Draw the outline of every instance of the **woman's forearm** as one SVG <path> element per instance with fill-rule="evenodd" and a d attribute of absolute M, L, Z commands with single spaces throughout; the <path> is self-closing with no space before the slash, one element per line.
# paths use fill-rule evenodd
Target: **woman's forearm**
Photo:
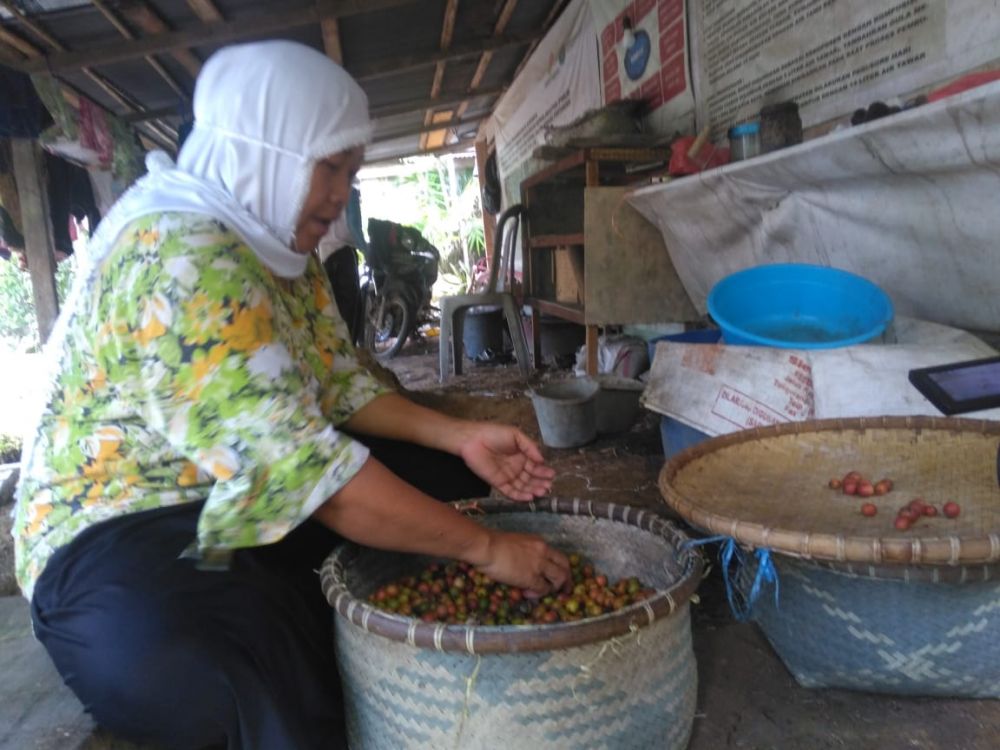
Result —
<path fill-rule="evenodd" d="M 408 442 L 458 455 L 471 427 L 470 423 L 419 405 L 396 393 L 388 393 L 375 398 L 354 414 L 343 426 L 350 432 Z"/>
<path fill-rule="evenodd" d="M 396 476 L 377 460 L 369 458 L 358 473 L 342 489 L 315 512 L 315 518 L 348 539 L 367 546 L 406 552 L 446 557 L 480 565 L 489 560 L 490 531 L 452 508 L 429 497 Z"/>
<path fill-rule="evenodd" d="M 470 563 L 495 580 L 525 589 L 529 596 L 542 596 L 565 585 L 570 579 L 569 563 L 564 554 L 552 548 L 541 538 L 534 535 L 489 529 L 464 516 L 450 506 L 435 501 L 394 475 L 377 460 L 369 458 L 358 473 L 338 492 L 314 513 L 315 518 L 351 540 L 369 546 L 398 551 L 457 559 Z"/>

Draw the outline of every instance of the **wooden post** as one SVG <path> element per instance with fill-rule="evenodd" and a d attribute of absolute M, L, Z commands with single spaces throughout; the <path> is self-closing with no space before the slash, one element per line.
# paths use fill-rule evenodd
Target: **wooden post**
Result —
<path fill-rule="evenodd" d="M 499 256 L 494 257 L 494 237 L 496 226 L 496 218 L 483 208 L 482 213 L 486 254 L 491 263 L 500 261 Z M 475 152 L 479 186 L 481 192 L 486 182 L 486 164 L 488 157 L 488 145 L 486 139 L 480 139 L 475 142 Z M 513 257 L 511 263 L 513 267 Z"/>
<path fill-rule="evenodd" d="M 58 301 L 55 277 L 56 263 L 54 253 L 53 232 L 49 213 L 48 198 L 44 175 L 41 150 L 34 140 L 21 138 L 11 138 L 14 171 L 21 208 L 21 216 L 27 263 L 30 275 L 41 344 L 47 340 L 58 315 Z"/>
<path fill-rule="evenodd" d="M 586 346 L 586 373 L 590 376 L 598 375 L 599 365 L 598 361 L 599 337 L 599 328 L 594 325 L 587 325 L 585 342 Z M 585 183 L 587 187 L 595 187 L 600 185 L 600 179 L 599 162 L 588 157 L 590 152 L 586 152 L 587 156 L 585 163 Z M 586 298 L 583 303 L 586 305 Z"/>

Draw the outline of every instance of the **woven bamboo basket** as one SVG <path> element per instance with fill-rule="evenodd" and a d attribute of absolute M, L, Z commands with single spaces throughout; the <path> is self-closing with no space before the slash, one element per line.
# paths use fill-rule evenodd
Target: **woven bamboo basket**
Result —
<path fill-rule="evenodd" d="M 660 473 L 660 489 L 667 503 L 695 526 L 733 539 L 743 547 L 771 549 L 779 580 L 779 599 L 762 595 L 752 614 L 788 668 L 802 685 L 837 687 L 901 694 L 1000 697 L 1000 585 L 1000 489 L 997 472 L 1000 424 L 957 418 L 885 418 L 801 422 L 735 433 L 701 443 L 676 456 Z M 937 505 L 951 499 L 962 505 L 959 518 L 925 517 L 905 532 L 894 529 L 896 510 L 917 496 Z M 896 486 L 887 496 L 861 499 L 827 488 L 827 481 L 853 470 L 875 479 L 890 477 Z M 862 516 L 860 504 L 872 500 L 880 510 L 875 517 Z M 747 568 L 738 579 L 745 587 L 755 571 Z"/>
<path fill-rule="evenodd" d="M 342 545 L 325 561 L 321 574 L 324 593 L 335 610 L 335 644 L 344 687 L 348 738 L 353 750 L 392 748 L 508 748 L 597 749 L 683 748 L 687 745 L 695 709 L 697 678 L 690 631 L 689 600 L 701 579 L 701 555 L 684 545 L 687 539 L 676 527 L 652 513 L 620 505 L 551 498 L 543 502 L 515 505 L 486 500 L 474 503 L 483 523 L 505 530 L 538 533 L 558 548 L 580 552 L 611 577 L 637 576 L 659 593 L 617 613 L 570 623 L 539 626 L 444 626 L 375 609 L 366 600 L 377 587 L 424 566 L 430 559 Z"/>

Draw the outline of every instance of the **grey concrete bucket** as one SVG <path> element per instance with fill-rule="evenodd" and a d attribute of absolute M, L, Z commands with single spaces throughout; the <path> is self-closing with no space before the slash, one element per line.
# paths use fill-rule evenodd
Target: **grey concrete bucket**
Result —
<path fill-rule="evenodd" d="M 601 386 L 595 380 L 584 377 L 553 382 L 537 387 L 529 392 L 541 433 L 542 441 L 546 446 L 557 448 L 568 448 L 582 446 L 594 440 L 597 434 L 597 396 Z"/>

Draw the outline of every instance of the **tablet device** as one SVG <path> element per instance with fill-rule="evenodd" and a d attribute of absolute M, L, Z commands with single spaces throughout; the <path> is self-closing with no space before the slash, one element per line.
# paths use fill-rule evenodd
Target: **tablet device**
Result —
<path fill-rule="evenodd" d="M 945 415 L 950 415 L 1000 407 L 1000 356 L 909 370 L 909 380 L 921 393 Z"/>

